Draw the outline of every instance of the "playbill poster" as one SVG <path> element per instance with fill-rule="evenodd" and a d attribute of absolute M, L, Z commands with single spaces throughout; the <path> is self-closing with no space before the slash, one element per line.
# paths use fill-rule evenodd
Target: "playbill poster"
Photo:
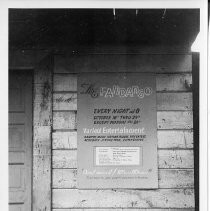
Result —
<path fill-rule="evenodd" d="M 158 188 L 157 157 L 157 123 L 156 100 L 156 80 L 154 74 L 132 73 L 82 73 L 78 75 L 78 100 L 77 123 L 78 131 L 77 135 L 78 143 L 78 187 L 81 189 L 130 188 Z"/>

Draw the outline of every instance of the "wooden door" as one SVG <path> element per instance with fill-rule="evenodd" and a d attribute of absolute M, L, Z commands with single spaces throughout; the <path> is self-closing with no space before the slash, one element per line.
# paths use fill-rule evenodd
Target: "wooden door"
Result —
<path fill-rule="evenodd" d="M 12 71 L 9 75 L 9 211 L 31 211 L 31 194 L 32 172 L 32 75 L 28 73 L 18 72 Z"/>

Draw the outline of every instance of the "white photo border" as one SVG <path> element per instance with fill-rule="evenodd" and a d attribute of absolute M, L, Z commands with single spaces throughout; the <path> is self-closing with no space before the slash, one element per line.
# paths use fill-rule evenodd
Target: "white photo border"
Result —
<path fill-rule="evenodd" d="M 8 136 L 8 9 L 11 8 L 85 8 L 178 8 L 200 8 L 200 29 L 202 44 L 200 54 L 200 90 L 199 94 L 200 98 L 200 147 L 199 151 L 200 157 L 200 161 L 199 165 L 200 171 L 199 191 L 200 195 L 200 201 L 199 205 L 201 211 L 208 211 L 207 203 L 210 202 L 210 197 L 208 193 L 207 187 L 210 188 L 210 186 L 207 182 L 208 175 L 210 175 L 210 165 L 207 161 L 208 156 L 207 149 L 210 153 L 210 146 L 207 141 L 207 134 L 210 129 L 210 124 L 207 123 L 210 117 L 210 109 L 208 106 L 210 103 L 210 94 L 208 91 L 208 79 L 210 79 L 207 69 L 207 58 L 210 59 L 207 55 L 207 48 L 209 45 L 207 36 L 208 28 L 208 4 L 207 0 L 135 0 L 114 0 L 116 1 L 108 0 L 97 0 L 93 1 L 87 0 L 80 1 L 64 0 L 2 0 L 0 3 L 0 24 L 1 28 L 0 37 L 0 47 L 1 69 L 0 85 L 1 97 L 0 107 L 1 117 L 1 128 L 0 155 L 1 178 L 0 183 L 0 201 L 2 209 L 7 209 L 8 193 L 7 195 L 8 189 L 8 142 L 7 144 Z"/>

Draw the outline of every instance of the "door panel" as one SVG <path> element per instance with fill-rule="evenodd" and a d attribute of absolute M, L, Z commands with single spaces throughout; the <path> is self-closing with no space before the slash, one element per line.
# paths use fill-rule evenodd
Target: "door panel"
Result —
<path fill-rule="evenodd" d="M 9 211 L 31 211 L 31 192 L 32 170 L 32 75 L 26 73 L 14 72 L 15 71 L 9 73 Z"/>
<path fill-rule="evenodd" d="M 25 117 L 25 113 L 23 112 L 19 113 L 15 113 L 11 112 L 9 114 L 9 124 L 12 125 L 25 125 L 25 120 L 26 122 Z"/>
<path fill-rule="evenodd" d="M 24 170 L 25 170 L 23 166 L 25 165 L 9 165 L 9 186 L 10 190 L 17 191 L 15 190 L 20 191 L 18 190 L 24 191 Z"/>
<path fill-rule="evenodd" d="M 10 125 L 9 128 L 9 151 L 22 151 L 24 150 L 25 134 L 24 136 L 25 132 L 25 128 L 24 125 Z"/>
<path fill-rule="evenodd" d="M 24 164 L 25 160 L 25 152 L 9 152 L 9 164 L 11 165 L 20 164 Z"/>
<path fill-rule="evenodd" d="M 23 208 L 23 204 L 20 204 L 16 205 L 9 205 L 9 211 L 24 211 Z"/>
<path fill-rule="evenodd" d="M 24 81 L 22 81 L 23 77 L 24 76 L 16 74 L 16 76 L 11 76 L 9 79 L 9 111 L 24 111 L 24 96 L 25 98 L 24 92 L 24 88 L 25 88 L 22 83 L 24 83 Z"/>

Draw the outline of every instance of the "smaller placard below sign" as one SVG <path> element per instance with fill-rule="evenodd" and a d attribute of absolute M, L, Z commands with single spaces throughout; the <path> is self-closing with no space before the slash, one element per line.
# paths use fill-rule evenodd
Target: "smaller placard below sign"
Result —
<path fill-rule="evenodd" d="M 131 166 L 140 164 L 140 147 L 96 147 L 95 150 L 95 161 L 97 166 L 126 166 L 131 165 Z"/>

